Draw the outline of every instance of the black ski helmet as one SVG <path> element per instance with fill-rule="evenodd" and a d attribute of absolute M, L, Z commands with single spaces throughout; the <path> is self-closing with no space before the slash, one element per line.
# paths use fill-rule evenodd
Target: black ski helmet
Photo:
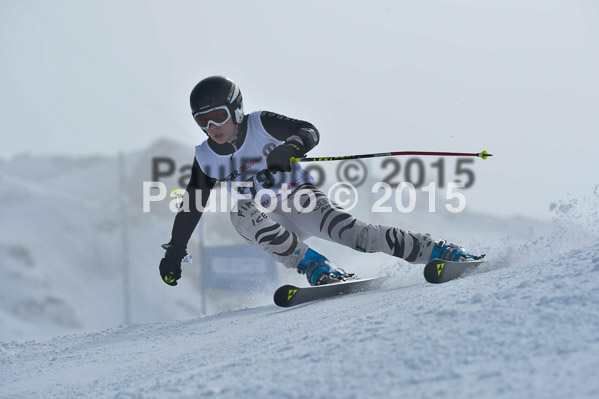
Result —
<path fill-rule="evenodd" d="M 228 108 L 234 123 L 239 124 L 243 121 L 244 116 L 243 109 L 242 94 L 237 84 L 230 79 L 222 76 L 213 76 L 201 80 L 193 89 L 190 96 L 190 103 L 192 115 L 202 111 L 206 111 L 212 108 L 225 105 Z"/>

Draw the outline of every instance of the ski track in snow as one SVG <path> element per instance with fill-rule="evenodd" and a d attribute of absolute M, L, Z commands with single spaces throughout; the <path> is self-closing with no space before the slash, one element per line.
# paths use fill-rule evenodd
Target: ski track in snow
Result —
<path fill-rule="evenodd" d="M 65 336 L 42 342 L 0 343 L 0 398 L 40 397 L 108 397 L 123 398 L 210 397 L 303 398 L 428 397 L 591 398 L 599 396 L 599 381 L 595 378 L 599 363 L 599 250 L 597 245 L 560 252 L 558 248 L 542 251 L 547 245 L 540 240 L 530 245 L 503 249 L 512 251 L 511 259 L 489 262 L 470 276 L 443 285 L 427 285 L 421 277 L 422 266 L 413 266 L 402 276 L 391 277 L 383 289 L 284 309 L 272 305 L 175 322 L 141 324 L 94 333 Z"/>

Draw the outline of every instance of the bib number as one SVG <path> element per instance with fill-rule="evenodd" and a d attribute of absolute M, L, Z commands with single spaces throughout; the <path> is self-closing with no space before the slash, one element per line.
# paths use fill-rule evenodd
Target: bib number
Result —
<path fill-rule="evenodd" d="M 252 182 L 251 186 L 247 187 L 239 187 L 238 190 L 239 194 L 246 195 L 251 195 L 252 200 L 256 195 L 257 191 L 260 189 L 268 189 L 274 186 L 275 182 L 274 174 L 267 169 L 263 169 L 254 176 L 246 180 L 248 182 Z"/>

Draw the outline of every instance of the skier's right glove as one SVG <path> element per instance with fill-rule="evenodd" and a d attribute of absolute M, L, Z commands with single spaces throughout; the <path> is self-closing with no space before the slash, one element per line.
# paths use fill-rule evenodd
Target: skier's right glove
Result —
<path fill-rule="evenodd" d="M 177 286 L 177 280 L 181 278 L 182 271 L 181 267 L 181 263 L 187 254 L 186 249 L 178 248 L 170 244 L 163 244 L 162 246 L 166 251 L 164 258 L 160 261 L 159 269 L 162 280 L 167 284 L 171 286 Z"/>
<path fill-rule="evenodd" d="M 266 160 L 268 169 L 273 172 L 291 172 L 291 161 L 290 163 L 292 157 L 301 157 L 303 154 L 300 148 L 297 144 L 293 143 L 285 143 L 274 148 L 267 156 Z"/>

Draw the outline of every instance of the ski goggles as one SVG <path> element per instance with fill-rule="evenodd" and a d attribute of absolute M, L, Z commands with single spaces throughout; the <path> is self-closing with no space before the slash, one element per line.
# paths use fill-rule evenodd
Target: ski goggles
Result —
<path fill-rule="evenodd" d="M 196 122 L 202 129 L 207 130 L 210 124 L 211 123 L 218 127 L 222 126 L 228 122 L 231 118 L 230 112 L 227 106 L 219 106 L 205 111 L 201 111 L 193 114 L 193 116 Z"/>

